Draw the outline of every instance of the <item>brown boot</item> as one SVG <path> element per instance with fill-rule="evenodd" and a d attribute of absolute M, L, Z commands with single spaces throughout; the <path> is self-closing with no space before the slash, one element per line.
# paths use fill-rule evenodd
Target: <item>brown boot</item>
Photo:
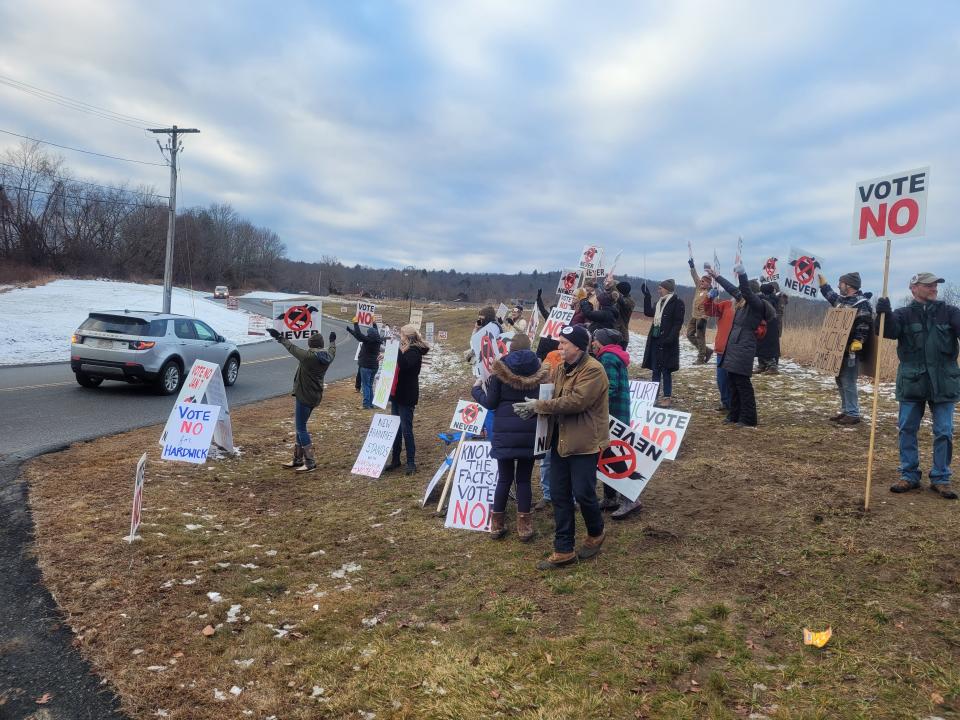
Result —
<path fill-rule="evenodd" d="M 314 450 L 312 445 L 308 445 L 303 448 L 304 458 L 304 464 L 296 469 L 297 472 L 309 472 L 315 470 L 317 466 L 316 466 Z"/>
<path fill-rule="evenodd" d="M 526 543 L 533 539 L 534 535 L 534 529 L 532 519 L 532 513 L 528 512 L 527 513 L 519 512 L 517 514 L 517 527 L 518 539 L 522 542 Z"/>
<path fill-rule="evenodd" d="M 605 539 L 605 532 L 601 532 L 600 536 L 589 536 L 586 538 L 577 554 L 580 559 L 588 559 L 597 555 L 600 551 L 601 546 Z"/>
<path fill-rule="evenodd" d="M 293 458 L 290 462 L 282 464 L 282 467 L 289 469 L 294 469 L 303 465 L 303 461 L 304 459 L 302 446 L 298 443 L 296 443 L 294 449 Z"/>
<path fill-rule="evenodd" d="M 505 512 L 491 512 L 490 535 L 491 540 L 500 540 L 506 535 L 507 531 L 505 523 Z"/>
<path fill-rule="evenodd" d="M 566 553 L 553 552 L 548 558 L 537 563 L 537 570 L 546 570 L 559 568 L 573 563 L 577 561 L 577 553 L 573 551 Z"/>

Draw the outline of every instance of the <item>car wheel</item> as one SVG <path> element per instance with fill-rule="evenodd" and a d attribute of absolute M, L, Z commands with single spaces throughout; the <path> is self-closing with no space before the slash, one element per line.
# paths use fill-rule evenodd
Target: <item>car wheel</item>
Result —
<path fill-rule="evenodd" d="M 80 372 L 75 373 L 77 381 L 80 385 L 86 388 L 97 388 L 103 381 L 102 377 L 93 376 Z"/>
<path fill-rule="evenodd" d="M 168 360 L 162 367 L 160 371 L 157 383 L 157 388 L 160 393 L 164 395 L 172 395 L 178 391 L 183 381 L 183 374 L 179 363 L 175 360 Z"/>
<path fill-rule="evenodd" d="M 227 361 L 223 369 L 222 373 L 225 386 L 229 387 L 235 384 L 238 377 L 240 366 L 240 361 L 238 357 L 234 356 L 230 356 Z"/>

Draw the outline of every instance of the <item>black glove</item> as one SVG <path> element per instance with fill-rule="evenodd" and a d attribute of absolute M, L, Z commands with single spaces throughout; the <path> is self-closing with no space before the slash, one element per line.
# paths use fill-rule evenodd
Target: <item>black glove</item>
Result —
<path fill-rule="evenodd" d="M 542 289 L 538 289 L 536 297 L 538 298 L 536 299 L 542 299 Z"/>
<path fill-rule="evenodd" d="M 882 297 L 877 300 L 876 306 L 876 310 L 878 314 L 888 314 L 892 313 L 892 308 L 889 297 Z"/>
<path fill-rule="evenodd" d="M 593 311 L 593 307 L 589 300 L 584 299 L 580 301 L 579 307 L 581 312 L 585 313 Z"/>
<path fill-rule="evenodd" d="M 281 339 L 281 335 L 276 329 L 272 328 L 267 328 L 266 332 L 275 340 L 279 341 Z"/>
<path fill-rule="evenodd" d="M 328 339 L 331 344 L 335 343 L 337 336 L 335 332 L 331 331 L 328 336 Z"/>
<path fill-rule="evenodd" d="M 645 282 L 641 284 L 641 291 L 643 295 L 648 296 L 650 295 L 650 293 Z"/>
<path fill-rule="evenodd" d="M 688 264 L 691 269 L 693 269 L 695 266 L 694 260 L 693 258 L 689 258 L 688 260 Z"/>

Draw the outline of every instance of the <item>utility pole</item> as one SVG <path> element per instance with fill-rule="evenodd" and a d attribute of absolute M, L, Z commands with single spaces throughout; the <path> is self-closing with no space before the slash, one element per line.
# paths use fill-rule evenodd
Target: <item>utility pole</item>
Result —
<path fill-rule="evenodd" d="M 200 133 L 198 129 L 192 128 L 184 129 L 174 125 L 170 128 L 148 129 L 152 133 L 170 135 L 170 141 L 166 148 L 169 153 L 170 177 L 169 209 L 164 272 L 163 313 L 171 313 L 173 258 L 173 254 L 175 234 L 176 214 L 177 155 L 180 149 L 179 135 L 189 133 Z M 165 150 L 162 145 L 161 151 Z"/>

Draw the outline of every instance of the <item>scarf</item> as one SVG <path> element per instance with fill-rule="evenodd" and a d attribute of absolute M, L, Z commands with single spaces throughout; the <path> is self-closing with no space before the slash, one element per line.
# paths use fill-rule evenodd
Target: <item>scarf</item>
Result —
<path fill-rule="evenodd" d="M 668 301 L 674 297 L 674 293 L 669 293 L 658 300 L 653 321 L 653 326 L 659 328 L 661 321 L 663 311 Z"/>

